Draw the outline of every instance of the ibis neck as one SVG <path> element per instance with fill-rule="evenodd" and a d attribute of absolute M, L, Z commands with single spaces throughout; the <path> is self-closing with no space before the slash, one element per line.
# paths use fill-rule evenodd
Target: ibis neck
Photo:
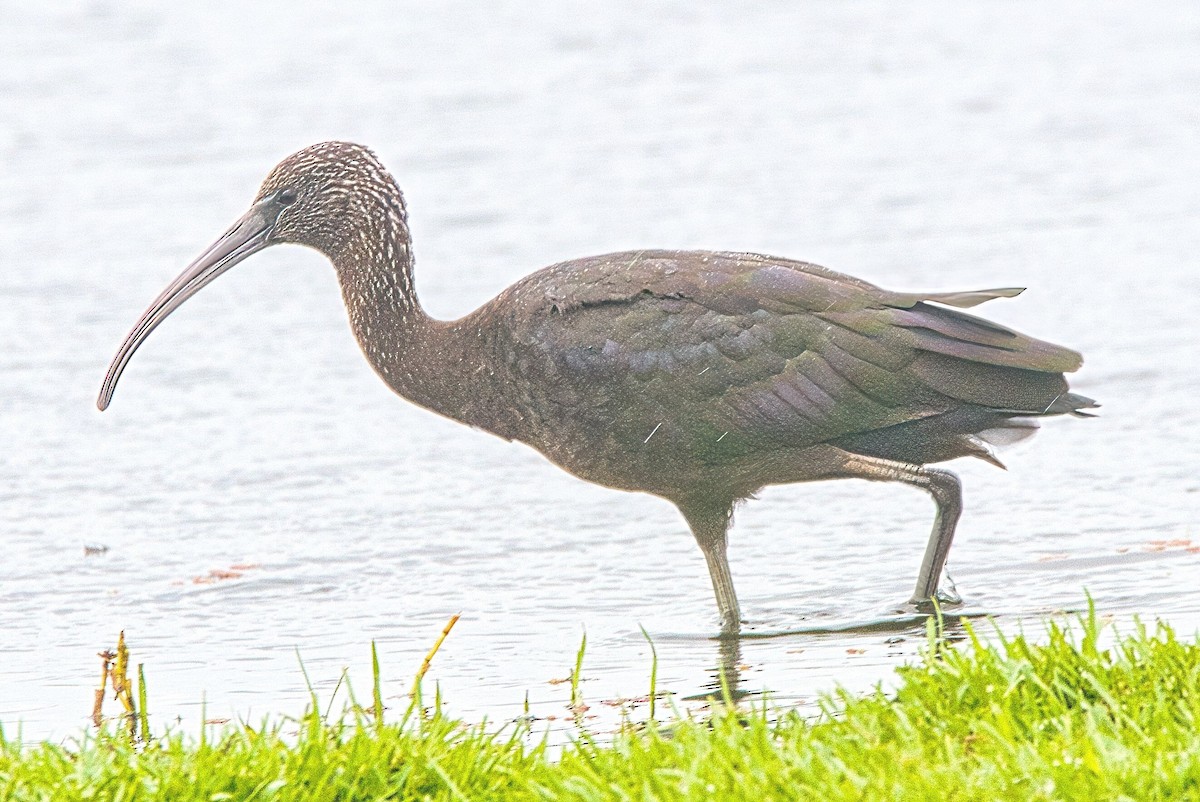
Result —
<path fill-rule="evenodd" d="M 382 249 L 387 258 L 374 262 L 361 253 L 342 253 L 333 257 L 354 336 L 375 372 L 398 394 L 443 416 L 508 437 L 510 407 L 488 364 L 488 338 L 471 317 L 452 322 L 433 319 L 422 308 L 413 289 L 411 252 L 406 228 L 392 233 L 392 247 Z"/>

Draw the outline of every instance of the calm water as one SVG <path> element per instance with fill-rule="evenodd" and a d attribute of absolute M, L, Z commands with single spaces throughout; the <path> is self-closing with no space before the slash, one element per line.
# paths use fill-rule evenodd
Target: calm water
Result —
<path fill-rule="evenodd" d="M 308 250 L 279 248 L 254 258 L 190 302 L 140 349 L 107 414 L 92 405 L 108 360 L 144 307 L 248 202 L 268 168 L 298 146 L 340 137 L 370 143 L 406 187 L 417 242 L 419 291 L 433 314 L 460 316 L 530 270 L 565 258 L 634 247 L 738 248 L 803 257 L 900 290 L 1028 285 L 1022 299 L 988 305 L 989 316 L 1086 353 L 1075 388 L 1104 402 L 1102 419 L 1050 422 L 1035 440 L 1006 452 L 1010 472 L 960 462 L 968 502 L 950 565 L 969 608 L 1014 629 L 1084 605 L 1086 589 L 1106 615 L 1164 617 L 1190 633 L 1200 625 L 1198 260 L 1200 249 L 1200 16 L 1193 3 L 1157 4 L 1152 14 L 1116 4 L 927 6 L 774 3 L 702 10 L 689 3 L 634 5 L 376 3 L 358 17 L 299 4 L 0 3 L 0 671 L 0 724 L 29 738 L 75 736 L 86 724 L 101 651 L 123 630 L 147 672 L 157 722 L 300 712 L 306 699 L 296 652 L 324 697 L 345 668 L 366 693 L 371 640 L 378 642 L 392 708 L 450 614 L 463 614 L 431 671 L 457 715 L 500 722 L 519 715 L 526 695 L 538 717 L 566 715 L 564 678 L 587 631 L 584 693 L 601 728 L 615 715 L 597 702 L 645 694 L 651 666 L 643 625 L 659 647 L 659 686 L 685 696 L 703 691 L 718 660 L 715 611 L 701 554 L 666 502 L 585 485 L 526 449 L 451 424 L 394 398 L 371 373 L 351 340 L 331 268 Z M 802 704 L 839 682 L 865 689 L 917 651 L 916 628 L 864 629 L 910 593 L 933 513 L 929 500 L 911 489 L 847 482 L 772 489 L 740 512 L 730 548 L 734 575 L 754 633 L 792 633 L 742 643 L 741 688 Z"/>

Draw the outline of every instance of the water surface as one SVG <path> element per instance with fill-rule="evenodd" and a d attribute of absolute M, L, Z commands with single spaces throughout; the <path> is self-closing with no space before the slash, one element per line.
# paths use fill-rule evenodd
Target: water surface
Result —
<path fill-rule="evenodd" d="M 527 272 L 562 259 L 641 246 L 753 250 L 808 259 L 900 290 L 1030 286 L 1025 296 L 985 307 L 990 317 L 1086 353 L 1075 388 L 1104 402 L 1102 419 L 1051 421 L 1037 438 L 1004 454 L 1011 471 L 960 461 L 968 505 L 949 564 L 970 611 L 1015 630 L 1084 605 L 1088 591 L 1105 615 L 1163 617 L 1190 633 L 1200 622 L 1197 448 L 1200 214 L 1200 19 L 1191 3 L 1159 4 L 1151 15 L 1116 4 L 895 5 L 871 1 L 852 4 L 763 3 L 756 6 L 364 3 L 333 15 L 320 4 L 2 4 L 0 14 L 0 546 L 0 724 L 29 738 L 74 736 L 86 724 L 101 651 L 123 630 L 149 677 L 151 710 L 160 723 L 299 712 L 307 700 L 297 652 L 321 695 L 329 695 L 344 668 L 365 693 L 371 640 L 378 644 L 393 709 L 449 615 L 463 613 L 430 672 L 457 715 L 500 722 L 520 715 L 526 696 L 537 717 L 566 716 L 567 676 L 586 630 L 585 693 L 602 728 L 619 700 L 645 694 L 651 667 L 643 626 L 658 646 L 660 687 L 688 697 L 710 686 L 720 650 L 705 563 L 674 509 L 660 500 L 592 487 L 558 471 L 534 452 L 441 420 L 390 395 L 356 351 L 328 264 L 303 248 L 275 248 L 230 273 L 173 316 L 136 355 L 107 414 L 93 408 L 106 363 L 145 305 L 248 203 L 265 172 L 283 155 L 317 140 L 345 137 L 372 145 L 406 188 L 418 256 L 418 291 L 434 315 L 461 316 Z M 838 682 L 865 689 L 916 653 L 921 624 L 888 618 L 911 590 L 933 513 L 929 500 L 911 489 L 851 481 L 770 489 L 738 513 L 730 561 L 752 634 L 737 657 L 742 688 L 803 705 Z"/>

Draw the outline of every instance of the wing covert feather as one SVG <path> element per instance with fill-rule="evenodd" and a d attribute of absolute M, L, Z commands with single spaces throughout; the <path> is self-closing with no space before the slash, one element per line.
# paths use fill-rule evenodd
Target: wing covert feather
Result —
<path fill-rule="evenodd" d="M 1062 380 L 1058 373 L 1079 367 L 1077 353 L 935 303 L 964 307 L 1019 293 L 1015 288 L 949 293 L 895 293 L 815 265 L 750 254 L 645 251 L 609 255 L 550 267 L 512 288 L 526 294 L 525 341 L 554 364 L 552 382 L 562 383 L 564 403 L 594 404 L 596 415 L 627 423 L 636 431 L 667 419 L 708 436 L 733 432 L 746 441 L 805 445 L 936 415 L 962 402 L 1016 409 L 1030 408 Z"/>

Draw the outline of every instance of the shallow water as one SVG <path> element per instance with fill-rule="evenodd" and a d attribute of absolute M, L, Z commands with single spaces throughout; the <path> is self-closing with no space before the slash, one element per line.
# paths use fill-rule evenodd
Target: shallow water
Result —
<path fill-rule="evenodd" d="M 762 4 L 754 8 L 564 4 L 362 4 L 363 16 L 324 16 L 318 4 L 170 6 L 148 3 L 0 6 L 0 546 L 0 722 L 9 736 L 69 738 L 85 727 L 101 651 L 123 630 L 148 675 L 151 711 L 159 723 L 300 712 L 307 697 L 296 654 L 324 698 L 346 668 L 361 694 L 369 689 L 370 641 L 377 641 L 392 709 L 450 614 L 463 614 L 430 671 L 456 715 L 499 722 L 519 716 L 526 698 L 538 718 L 569 717 L 567 676 L 586 630 L 583 694 L 600 729 L 617 718 L 612 702 L 646 694 L 652 664 L 642 625 L 658 647 L 658 686 L 685 698 L 710 688 L 720 653 L 705 563 L 676 513 L 665 501 L 592 487 L 560 472 L 531 451 L 441 420 L 390 395 L 356 352 L 329 267 L 311 251 L 281 247 L 256 257 L 188 303 L 139 350 L 107 414 L 93 406 L 108 359 L 148 301 L 243 208 L 275 161 L 306 143 L 339 137 L 370 143 L 406 187 L 418 256 L 418 291 L 433 314 L 461 316 L 533 268 L 575 256 L 643 246 L 753 250 L 809 259 L 900 290 L 1030 286 L 1019 300 L 988 304 L 988 316 L 1087 354 L 1074 388 L 1104 402 L 1101 419 L 1051 421 L 1035 439 L 1005 452 L 1010 472 L 960 461 L 968 502 L 949 565 L 970 611 L 1015 630 L 1095 600 L 1103 614 L 1165 618 L 1188 633 L 1200 626 L 1197 436 L 1200 216 L 1200 19 L 1191 3 L 1159 4 L 1152 16 L 1122 7 L 1016 5 Z M 770 489 L 739 512 L 730 552 L 750 633 L 736 658 L 742 689 L 803 706 L 837 683 L 865 689 L 917 652 L 922 624 L 889 615 L 910 592 L 933 512 L 928 500 L 910 489 L 846 482 Z"/>

